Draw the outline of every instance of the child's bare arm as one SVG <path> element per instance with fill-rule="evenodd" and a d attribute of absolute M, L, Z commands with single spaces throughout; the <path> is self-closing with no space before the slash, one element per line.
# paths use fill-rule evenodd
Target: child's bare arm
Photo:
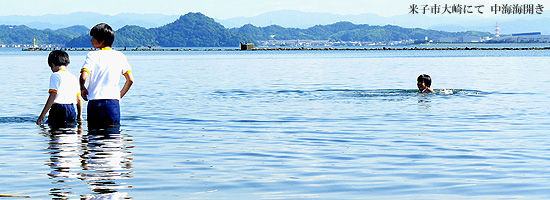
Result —
<path fill-rule="evenodd" d="M 88 100 L 87 95 L 88 97 L 88 91 L 85 86 L 86 81 L 89 74 L 85 71 L 82 71 L 79 79 L 81 94 L 82 98 L 87 101 Z"/>
<path fill-rule="evenodd" d="M 125 79 L 126 77 L 126 81 L 121 91 L 120 92 L 120 96 L 121 98 L 124 97 L 124 96 L 128 91 L 132 85 L 134 81 L 134 79 L 132 73 L 127 73 L 125 74 L 124 75 Z"/>
<path fill-rule="evenodd" d="M 44 123 L 47 112 L 49 111 L 53 104 L 55 99 L 56 99 L 57 95 L 57 93 L 55 92 L 50 92 L 46 103 L 39 117 L 36 122 L 37 125 L 40 125 Z"/>
<path fill-rule="evenodd" d="M 82 113 L 83 101 L 83 100 L 80 94 L 78 94 L 76 98 L 77 98 L 77 106 L 76 104 L 77 110 L 77 121 L 83 121 Z"/>

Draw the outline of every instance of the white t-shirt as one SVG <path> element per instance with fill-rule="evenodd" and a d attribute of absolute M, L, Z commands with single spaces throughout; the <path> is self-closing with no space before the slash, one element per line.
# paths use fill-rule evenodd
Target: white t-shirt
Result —
<path fill-rule="evenodd" d="M 125 55 L 118 51 L 107 48 L 101 50 L 89 52 L 81 69 L 89 73 L 88 97 L 89 100 L 112 99 L 120 100 L 120 88 L 119 84 L 121 75 L 131 72 L 131 68 Z"/>
<path fill-rule="evenodd" d="M 77 104 L 77 97 L 80 93 L 79 84 L 77 78 L 71 73 L 64 69 L 53 73 L 50 77 L 49 92 L 56 92 L 57 96 L 53 103 L 62 104 Z"/>

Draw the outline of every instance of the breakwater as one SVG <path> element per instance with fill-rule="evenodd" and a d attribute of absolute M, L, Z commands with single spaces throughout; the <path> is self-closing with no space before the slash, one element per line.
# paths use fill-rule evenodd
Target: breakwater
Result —
<path fill-rule="evenodd" d="M 338 51 L 342 50 L 346 51 L 380 51 L 387 50 L 391 51 L 414 50 L 550 50 L 550 46 L 548 47 L 390 47 L 368 48 L 304 48 L 306 47 L 298 48 L 256 48 L 251 50 L 262 51 L 262 50 L 273 51 L 291 51 L 301 50 L 324 51 Z"/>
<path fill-rule="evenodd" d="M 437 51 L 446 50 L 514 50 L 550 50 L 550 46 L 546 47 L 388 47 L 366 48 L 338 48 L 332 47 L 322 48 L 312 47 L 290 48 L 277 47 L 269 48 L 256 48 L 248 50 L 234 49 L 210 48 L 140 48 L 115 48 L 116 50 L 123 51 L 397 51 L 418 50 L 422 51 L 439 50 Z M 66 51 L 92 51 L 96 49 L 90 48 L 26 48 L 22 51 L 47 51 L 58 50 L 58 49 Z"/>

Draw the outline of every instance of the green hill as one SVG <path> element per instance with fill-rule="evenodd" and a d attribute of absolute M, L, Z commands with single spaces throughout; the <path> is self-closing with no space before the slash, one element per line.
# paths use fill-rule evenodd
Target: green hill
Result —
<path fill-rule="evenodd" d="M 239 33 L 232 32 L 210 18 L 200 13 L 188 13 L 175 21 L 161 27 L 148 29 L 137 26 L 125 26 L 115 32 L 115 38 L 114 47 L 137 47 L 150 46 L 173 47 L 237 47 L 240 42 L 253 42 L 253 38 Z M 90 36 L 84 35 L 73 39 L 65 45 L 69 47 L 90 47 Z"/>
<path fill-rule="evenodd" d="M 168 47 L 176 47 L 180 46 L 185 47 L 215 47 L 234 46 L 238 46 L 240 42 L 253 42 L 251 38 L 238 33 L 231 32 L 223 26 L 212 19 L 200 13 L 188 13 L 174 22 L 158 28 L 153 29 L 152 31 L 156 37 L 156 41 L 158 41 L 159 46 Z"/>
<path fill-rule="evenodd" d="M 60 32 L 47 29 L 43 30 L 33 29 L 23 25 L 16 26 L 6 25 L 0 25 L 0 44 L 7 45 L 17 45 L 24 44 L 33 45 L 33 38 L 35 38 L 37 44 L 51 44 L 62 45 L 72 38 L 71 36 Z"/>

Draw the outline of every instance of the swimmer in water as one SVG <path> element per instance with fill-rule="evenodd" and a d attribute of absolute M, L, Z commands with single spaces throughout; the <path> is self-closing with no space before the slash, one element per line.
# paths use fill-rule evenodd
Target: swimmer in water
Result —
<path fill-rule="evenodd" d="M 434 91 L 434 90 L 430 88 L 431 84 L 431 78 L 429 75 L 425 74 L 422 74 L 418 76 L 417 81 L 417 86 L 421 94 L 422 93 L 433 93 Z"/>

